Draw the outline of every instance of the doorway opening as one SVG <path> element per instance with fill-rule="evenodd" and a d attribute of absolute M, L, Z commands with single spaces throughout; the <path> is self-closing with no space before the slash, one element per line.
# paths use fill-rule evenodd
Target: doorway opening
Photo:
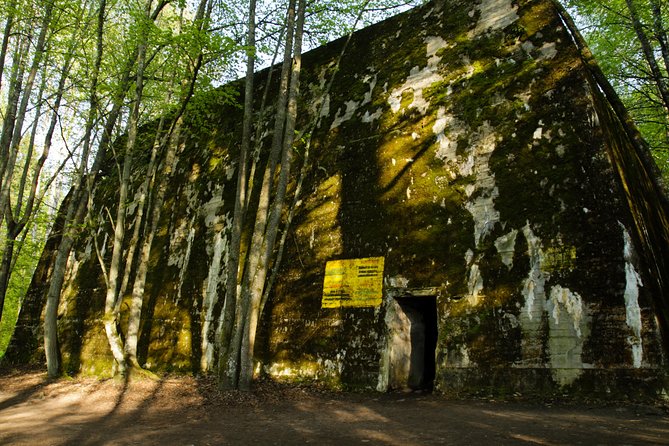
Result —
<path fill-rule="evenodd" d="M 433 391 L 436 368 L 435 356 L 438 334 L 436 296 L 420 296 L 404 294 L 390 299 L 386 319 L 388 330 L 388 390 Z"/>

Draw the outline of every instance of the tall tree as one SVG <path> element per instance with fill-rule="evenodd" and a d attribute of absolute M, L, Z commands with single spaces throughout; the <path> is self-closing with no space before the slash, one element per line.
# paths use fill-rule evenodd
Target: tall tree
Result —
<path fill-rule="evenodd" d="M 141 13 L 136 21 L 137 33 L 137 51 L 135 89 L 128 124 L 128 135 L 123 156 L 123 164 L 119 174 L 119 188 L 116 217 L 112 224 L 114 231 L 112 245 L 112 257 L 106 273 L 107 283 L 107 289 L 105 303 L 104 325 L 111 351 L 120 373 L 126 373 L 127 363 L 123 343 L 118 327 L 120 316 L 120 308 L 123 297 L 120 293 L 121 289 L 119 278 L 122 273 L 123 264 L 122 259 L 126 234 L 126 221 L 130 181 L 130 176 L 137 143 L 144 85 L 144 74 L 147 63 L 147 50 L 150 31 L 153 0 L 147 0 Z M 130 268 L 133 259 L 127 259 L 125 267 Z M 168 2 L 162 2 L 157 6 L 162 9 Z M 105 266 L 101 258 L 101 266 Z"/>
<path fill-rule="evenodd" d="M 283 208 L 292 159 L 292 149 L 297 111 L 297 99 L 301 66 L 302 37 L 305 17 L 306 2 L 301 0 L 295 13 L 295 0 L 290 0 L 288 7 L 287 30 L 283 65 L 275 116 L 274 134 L 260 192 L 250 245 L 243 260 L 239 261 L 237 269 L 231 268 L 227 274 L 235 276 L 234 283 L 229 277 L 226 298 L 226 309 L 234 305 L 235 318 L 228 338 L 223 338 L 222 353 L 220 360 L 222 386 L 249 390 L 253 376 L 253 353 L 258 320 L 260 316 L 260 306 L 269 268 L 269 257 L 273 251 L 278 227 L 278 219 Z M 252 81 L 252 62 L 254 55 L 250 53 L 247 75 L 247 89 Z M 255 23 L 249 19 L 249 43 L 253 44 Z M 238 188 L 236 202 L 243 203 L 245 195 L 250 193 Z M 240 223 L 233 221 L 233 230 L 237 230 Z M 247 107 L 245 114 L 246 120 L 251 113 Z M 245 136 L 250 139 L 250 126 Z M 235 217 L 241 217 L 241 213 L 235 212 Z M 245 105 L 253 104 L 250 99 Z M 238 179 L 238 186 L 244 182 Z M 236 251 L 233 255 L 241 257 Z M 275 199 L 270 203 L 272 195 Z M 245 120 L 245 126 L 250 124 Z"/>
<path fill-rule="evenodd" d="M 16 0 L 11 0 L 6 3 L 6 8 L 2 11 L 5 24 L 1 43 L 0 44 L 0 88 L 2 85 L 3 75 L 9 42 L 12 32 L 14 24 L 14 19 L 16 12 Z"/>
<path fill-rule="evenodd" d="M 138 206 L 138 213 L 135 224 L 137 230 L 141 223 L 146 196 L 153 192 L 154 196 L 149 211 L 144 238 L 141 242 L 141 247 L 132 293 L 125 346 L 125 351 L 132 366 L 136 368 L 140 368 L 137 356 L 138 340 L 145 286 L 153 240 L 159 223 L 168 183 L 174 168 L 182 118 L 194 93 L 195 87 L 203 62 L 205 48 L 199 45 L 192 66 L 187 67 L 185 74 L 182 79 L 177 73 L 169 78 L 179 82 L 183 94 L 179 97 L 178 110 L 172 119 L 168 130 L 164 136 L 161 131 L 165 117 L 161 118 L 152 151 L 145 182 L 142 186 L 142 191 Z M 205 31 L 208 26 L 211 12 L 211 3 L 207 0 L 200 0 L 194 21 L 192 31 L 196 36 Z M 156 177 L 157 164 L 156 160 L 159 151 L 166 152 L 162 172 Z M 139 237 L 133 237 L 131 248 L 140 242 Z M 172 91 L 175 86 L 170 84 L 167 90 Z"/>
<path fill-rule="evenodd" d="M 237 179 L 237 185 L 231 235 L 231 244 L 228 254 L 226 293 L 223 311 L 223 317 L 220 343 L 219 370 L 219 380 L 223 388 L 236 388 L 238 384 L 238 351 L 239 339 L 233 344 L 236 333 L 234 328 L 239 326 L 241 317 L 238 307 L 239 297 L 238 282 L 239 274 L 241 239 L 246 213 L 248 168 L 253 112 L 253 94 L 255 69 L 256 23 L 256 0 L 250 0 L 248 14 L 248 32 L 246 42 L 246 53 L 247 61 L 245 83 L 245 93 L 242 138 L 238 166 Z"/>
<path fill-rule="evenodd" d="M 55 377 L 60 373 L 57 332 L 57 313 L 62 285 L 64 281 L 67 263 L 79 227 L 84 217 L 87 201 L 85 182 L 92 181 L 91 176 L 86 176 L 92 142 L 92 136 L 98 110 L 98 83 L 103 54 L 103 35 L 105 23 L 106 0 L 100 0 L 97 8 L 93 7 L 93 15 L 97 17 L 95 31 L 96 49 L 90 83 L 89 94 L 88 115 L 86 119 L 83 140 L 83 150 L 70 196 L 66 206 L 62 232 L 57 248 L 49 286 L 46 297 L 44 324 L 44 345 L 48 376 Z M 117 99 L 107 120 L 98 152 L 92 169 L 93 175 L 97 172 L 106 152 L 106 145 L 111 138 L 112 129 L 116 122 L 124 94 L 117 94 Z"/>
<path fill-rule="evenodd" d="M 571 10 L 578 19 L 583 34 L 599 63 L 604 75 L 608 78 L 650 145 L 654 158 L 665 177 L 669 177 L 669 39 L 667 33 L 668 5 L 665 0 L 566 0 L 562 2 Z"/>
<path fill-rule="evenodd" d="M 248 97 L 253 87 L 253 64 L 257 53 L 250 50 L 247 54 L 247 67 L 242 147 L 239 161 L 237 191 L 231 234 L 231 244 L 228 252 L 225 300 L 220 329 L 219 383 L 222 388 L 236 388 L 248 390 L 252 385 L 255 338 L 259 319 L 273 281 L 270 272 L 278 268 L 280 257 L 275 257 L 281 220 L 286 202 L 288 185 L 291 174 L 296 121 L 298 114 L 297 103 L 301 65 L 301 56 L 305 17 L 307 13 L 307 2 L 291 0 L 288 4 L 287 25 L 284 41 L 284 57 L 274 113 L 274 126 L 272 139 L 262 179 L 259 183 L 258 201 L 251 206 L 247 202 L 255 183 L 248 178 L 247 161 L 251 120 L 253 116 L 252 98 Z M 340 16 L 354 14 L 353 29 L 365 12 L 372 10 L 391 10 L 399 6 L 405 6 L 412 2 L 377 1 L 375 8 L 367 9 L 371 2 L 366 0 L 361 2 L 321 2 L 312 5 L 314 14 L 326 16 L 325 22 L 332 19 L 334 10 Z M 253 1 L 248 26 L 247 48 L 254 49 L 256 45 Z M 327 35 L 335 28 L 333 21 L 320 29 Z M 244 233 L 249 233 L 248 246 L 241 250 L 241 240 Z M 256 209 L 255 218 L 248 218 L 246 214 L 251 207 Z"/>
<path fill-rule="evenodd" d="M 31 96 L 37 75 L 40 69 L 45 50 L 46 41 L 50 28 L 55 0 L 47 0 L 44 9 L 31 65 L 25 82 L 22 88 L 20 104 L 16 114 L 11 118 L 15 121 L 7 127 L 7 134 L 4 128 L 0 144 L 0 151 L 2 155 L 2 181 L 0 185 L 0 223 L 2 223 L 7 211 L 17 154 L 22 137 L 23 127 L 31 100 Z"/>

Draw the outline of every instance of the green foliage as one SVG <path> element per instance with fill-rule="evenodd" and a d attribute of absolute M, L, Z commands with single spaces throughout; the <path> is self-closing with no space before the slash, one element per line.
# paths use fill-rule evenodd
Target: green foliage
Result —
<path fill-rule="evenodd" d="M 658 82 L 653 77 L 648 63 L 645 59 L 626 0 L 565 0 L 564 3 L 575 16 L 583 34 L 596 57 L 603 71 L 618 93 L 638 125 L 641 132 L 650 145 L 654 157 L 665 179 L 669 181 L 669 122 L 666 108 L 663 105 L 658 89 Z M 658 63 L 662 71 L 663 82 L 667 81 L 667 66 L 662 62 L 661 39 L 666 39 L 666 25 L 669 18 L 669 3 L 665 0 L 631 0 L 638 11 L 641 28 L 648 37 Z M 654 4 L 659 7 L 661 18 L 658 22 L 651 12 Z"/>
<path fill-rule="evenodd" d="M 39 210 L 36 217 L 31 223 L 24 239 L 18 242 L 15 251 L 15 260 L 8 291 L 5 297 L 4 308 L 0 325 L 0 359 L 4 354 L 14 329 L 23 298 L 29 286 L 43 248 L 52 223 L 54 210 L 44 204 Z M 0 237 L 0 243 L 4 244 L 4 237 Z"/>

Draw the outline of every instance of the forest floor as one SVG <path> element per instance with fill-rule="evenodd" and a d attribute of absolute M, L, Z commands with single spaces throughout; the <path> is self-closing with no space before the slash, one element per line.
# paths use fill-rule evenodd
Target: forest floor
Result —
<path fill-rule="evenodd" d="M 219 392 L 212 378 L 175 377 L 171 376 L 156 380 L 140 379 L 131 381 L 83 379 L 46 380 L 45 373 L 32 371 L 5 371 L 0 374 L 0 445 L 204 445 L 237 444 L 287 445 L 294 444 L 342 445 L 347 444 L 410 445 L 442 444 L 455 445 L 501 444 L 554 445 L 613 445 L 669 444 L 669 412 L 665 404 L 641 405 L 629 403 L 572 403 L 553 401 L 534 402 L 521 400 L 500 401 L 488 399 L 455 400 L 432 394 L 370 393 L 338 393 L 266 382 L 259 385 L 253 393 Z"/>

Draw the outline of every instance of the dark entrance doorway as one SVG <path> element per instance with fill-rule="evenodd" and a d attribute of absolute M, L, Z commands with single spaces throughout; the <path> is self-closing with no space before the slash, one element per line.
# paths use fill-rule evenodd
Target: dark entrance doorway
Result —
<path fill-rule="evenodd" d="M 435 353 L 438 334 L 436 296 L 413 296 L 407 294 L 390 299 L 386 320 L 388 327 L 388 390 L 422 390 L 431 391 L 434 385 L 435 373 Z"/>

